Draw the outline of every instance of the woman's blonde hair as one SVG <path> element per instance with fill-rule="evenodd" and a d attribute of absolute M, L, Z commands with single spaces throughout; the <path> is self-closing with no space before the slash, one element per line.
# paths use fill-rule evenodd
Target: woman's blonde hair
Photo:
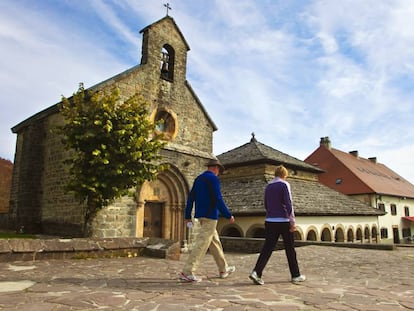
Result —
<path fill-rule="evenodd" d="M 288 175 L 288 170 L 282 165 L 280 165 L 275 168 L 275 177 L 286 178 Z"/>

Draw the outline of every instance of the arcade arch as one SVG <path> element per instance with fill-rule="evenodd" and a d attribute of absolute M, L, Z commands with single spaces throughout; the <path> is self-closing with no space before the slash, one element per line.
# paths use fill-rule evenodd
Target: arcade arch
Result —
<path fill-rule="evenodd" d="M 344 229 L 342 225 L 337 225 L 337 227 L 335 231 L 335 242 L 344 242 L 345 240 Z"/>
<path fill-rule="evenodd" d="M 299 241 L 304 239 L 304 234 L 302 228 L 301 229 L 298 225 L 296 228 L 296 231 L 294 233 L 294 240 L 298 240 Z"/>
<path fill-rule="evenodd" d="M 257 225 L 253 225 L 247 230 L 246 235 L 246 237 L 251 238 L 264 238 L 265 236 L 264 231 L 264 227 L 263 225 L 255 224 Z"/>
<path fill-rule="evenodd" d="M 356 241 L 360 241 L 361 242 L 363 241 L 362 228 L 360 227 L 358 227 L 356 231 Z"/>
<path fill-rule="evenodd" d="M 350 227 L 347 232 L 347 242 L 354 242 L 354 232 L 352 227 Z"/>
<path fill-rule="evenodd" d="M 329 225 L 325 225 L 322 230 L 321 235 L 321 241 L 331 242 L 332 240 L 332 233 Z"/>
<path fill-rule="evenodd" d="M 376 226 L 374 225 L 371 229 L 371 236 L 372 242 L 378 243 L 378 230 Z"/>
<path fill-rule="evenodd" d="M 309 241 L 318 241 L 317 234 L 318 231 L 316 227 L 312 226 L 308 229 L 306 236 L 306 240 Z"/>
<path fill-rule="evenodd" d="M 366 226 L 364 230 L 364 241 L 370 241 L 370 231 L 368 226 Z"/>
<path fill-rule="evenodd" d="M 243 230 L 238 225 L 234 224 L 230 224 L 223 227 L 220 234 L 221 236 L 236 237 L 243 237 Z"/>

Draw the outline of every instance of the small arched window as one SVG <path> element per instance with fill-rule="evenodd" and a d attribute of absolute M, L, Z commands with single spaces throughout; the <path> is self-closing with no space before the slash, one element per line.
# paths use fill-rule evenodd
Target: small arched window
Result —
<path fill-rule="evenodd" d="M 174 66 L 175 52 L 173 48 L 168 44 L 165 44 L 162 49 L 161 54 L 161 64 L 160 68 L 161 74 L 161 78 L 171 81 L 173 81 L 174 75 Z"/>
<path fill-rule="evenodd" d="M 173 115 L 171 114 L 167 111 L 163 109 L 159 109 L 156 113 L 154 121 L 156 122 L 156 131 L 157 131 L 164 134 L 166 139 L 172 139 L 176 133 L 176 121 Z"/>

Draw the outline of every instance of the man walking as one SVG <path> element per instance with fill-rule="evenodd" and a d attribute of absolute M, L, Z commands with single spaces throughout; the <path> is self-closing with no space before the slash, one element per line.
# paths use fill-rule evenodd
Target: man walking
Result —
<path fill-rule="evenodd" d="M 219 277 L 226 278 L 231 273 L 235 271 L 235 267 L 227 264 L 217 230 L 216 230 L 218 218 L 220 214 L 229 219 L 230 223 L 234 223 L 234 218 L 224 202 L 222 197 L 218 175 L 224 171 L 224 167 L 218 160 L 214 159 L 208 162 L 206 171 L 199 175 L 195 180 L 187 200 L 185 215 L 185 220 L 187 224 L 192 222 L 191 215 L 194 203 L 195 203 L 195 214 L 194 218 L 198 219 L 200 226 L 191 252 L 179 277 L 180 280 L 187 282 L 200 282 L 202 279 L 194 275 L 206 253 L 208 249 L 213 257 L 217 265 L 219 272 Z"/>

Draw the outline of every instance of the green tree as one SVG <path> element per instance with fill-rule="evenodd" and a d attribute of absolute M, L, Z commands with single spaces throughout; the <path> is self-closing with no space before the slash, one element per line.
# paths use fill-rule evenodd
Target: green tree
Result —
<path fill-rule="evenodd" d="M 81 82 L 77 92 L 69 99 L 62 96 L 60 111 L 64 118 L 64 125 L 58 127 L 58 132 L 62 134 L 62 141 L 66 150 L 70 151 L 70 156 L 65 161 L 69 169 L 69 177 L 65 190 L 72 192 L 81 203 L 86 203 L 84 219 L 84 236 L 90 236 L 92 222 L 97 213 L 101 208 L 110 204 L 117 198 L 130 194 L 130 190 L 135 188 L 147 180 L 153 180 L 164 167 L 159 164 L 160 150 L 165 146 L 165 141 L 161 135 L 156 133 L 154 124 L 150 121 L 148 112 L 149 104 L 143 98 L 137 94 L 123 101 L 119 89 L 115 88 L 109 93 L 86 90 Z"/>

